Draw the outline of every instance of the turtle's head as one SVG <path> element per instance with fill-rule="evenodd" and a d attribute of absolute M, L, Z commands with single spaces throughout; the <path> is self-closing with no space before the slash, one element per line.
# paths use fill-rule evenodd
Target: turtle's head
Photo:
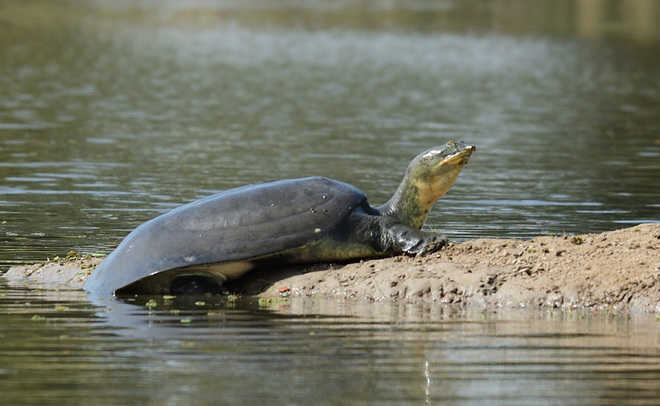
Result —
<path fill-rule="evenodd" d="M 408 167 L 406 175 L 418 190 L 421 205 L 430 207 L 441 197 L 445 194 L 454 183 L 456 178 L 462 169 L 467 163 L 470 156 L 475 149 L 475 146 L 466 144 L 461 142 L 449 141 L 445 145 L 429 149 L 416 156 L 411 162 Z"/>
<path fill-rule="evenodd" d="M 393 197 L 384 205 L 378 208 L 383 214 L 397 217 L 402 223 L 417 229 L 421 228 L 435 202 L 447 192 L 475 149 L 475 146 L 466 144 L 462 142 L 448 141 L 445 145 L 428 149 L 414 158 L 408 166 L 405 176 Z"/>

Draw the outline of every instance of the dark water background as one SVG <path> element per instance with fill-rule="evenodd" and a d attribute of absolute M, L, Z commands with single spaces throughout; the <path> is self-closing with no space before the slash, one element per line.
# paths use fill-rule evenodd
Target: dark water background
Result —
<path fill-rule="evenodd" d="M 483 236 L 528 237 L 550 233 L 597 232 L 660 219 L 660 73 L 658 7 L 653 1 L 617 7 L 615 2 L 541 2 L 532 7 L 523 2 L 350 2 L 327 5 L 323 2 L 189 2 L 3 2 L 0 14 L 0 137 L 0 264 L 23 262 L 61 254 L 70 249 L 106 252 L 137 224 L 177 205 L 230 187 L 275 179 L 319 174 L 350 182 L 363 189 L 375 204 L 389 199 L 412 155 L 453 138 L 475 143 L 479 149 L 451 192 L 437 205 L 426 225 L 458 239 Z"/>
<path fill-rule="evenodd" d="M 477 144 L 477 151 L 448 195 L 437 204 L 426 225 L 459 240 L 476 237 L 529 237 L 551 233 L 599 232 L 660 219 L 660 4 L 653 0 L 513 1 L 188 1 L 0 1 L 0 266 L 31 262 L 75 250 L 106 253 L 139 223 L 180 204 L 234 186 L 282 178 L 323 175 L 356 184 L 377 204 L 389 199 L 412 155 L 453 138 Z M 266 307 L 253 303 L 161 303 L 155 310 L 131 303 L 90 303 L 83 294 L 48 293 L 0 286 L 0 389 L 9 403 L 103 402 L 170 403 L 315 403 L 600 404 L 654 404 L 660 396 L 659 325 L 652 316 L 618 317 L 584 314 L 509 314 L 452 313 L 440 307 L 356 306 L 297 302 Z"/>

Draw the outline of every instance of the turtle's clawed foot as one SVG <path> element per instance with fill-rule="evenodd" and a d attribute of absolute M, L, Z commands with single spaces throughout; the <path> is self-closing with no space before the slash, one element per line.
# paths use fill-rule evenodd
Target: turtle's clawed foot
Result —
<path fill-rule="evenodd" d="M 434 233 L 421 232 L 419 240 L 414 244 L 405 250 L 404 249 L 405 254 L 419 257 L 427 255 L 438 251 L 448 244 L 448 239 L 446 236 Z"/>
<path fill-rule="evenodd" d="M 412 256 L 424 256 L 436 252 L 444 247 L 448 242 L 447 236 L 431 232 L 427 232 L 416 230 L 404 225 L 398 224 L 388 228 L 394 247 L 393 248 L 395 253 L 403 253 Z"/>

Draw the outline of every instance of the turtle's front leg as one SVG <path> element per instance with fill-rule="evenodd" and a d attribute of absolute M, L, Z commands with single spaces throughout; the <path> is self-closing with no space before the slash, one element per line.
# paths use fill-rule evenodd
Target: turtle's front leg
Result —
<path fill-rule="evenodd" d="M 389 242 L 395 250 L 411 256 L 423 256 L 437 251 L 447 245 L 448 241 L 446 236 L 436 233 L 417 230 L 401 224 L 397 224 L 386 227 L 386 232 Z"/>

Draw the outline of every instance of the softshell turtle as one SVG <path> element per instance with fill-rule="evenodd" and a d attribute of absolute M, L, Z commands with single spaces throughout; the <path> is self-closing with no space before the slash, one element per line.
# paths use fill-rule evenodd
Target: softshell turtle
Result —
<path fill-rule="evenodd" d="M 309 263 L 389 256 L 399 254 L 422 255 L 436 251 L 446 244 L 447 238 L 435 233 L 420 231 L 433 204 L 448 191 L 476 147 L 451 140 L 446 145 L 426 150 L 412 160 L 401 183 L 391 199 L 379 207 L 370 206 L 364 193 L 352 185 L 323 177 L 313 177 L 283 180 L 231 189 L 179 207 L 144 223 L 131 232 L 120 244 L 93 272 L 83 288 L 97 295 L 108 296 L 123 293 L 179 293 L 218 289 L 226 280 L 238 278 L 251 269 L 264 264 Z"/>

